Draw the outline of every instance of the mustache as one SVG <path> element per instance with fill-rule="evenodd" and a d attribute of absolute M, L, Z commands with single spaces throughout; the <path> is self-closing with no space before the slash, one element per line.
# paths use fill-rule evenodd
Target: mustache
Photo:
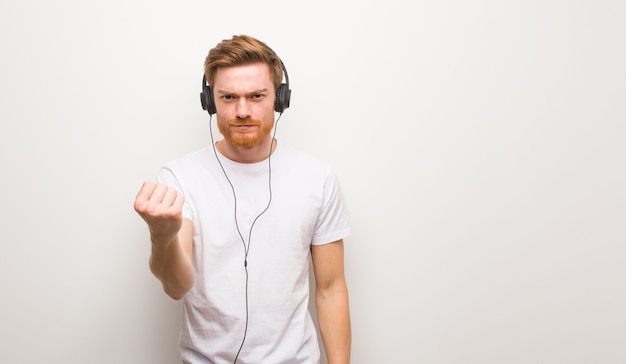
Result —
<path fill-rule="evenodd" d="M 246 125 L 255 126 L 259 126 L 261 125 L 261 121 L 249 118 L 245 119 L 235 119 L 227 120 L 228 125 L 237 126 Z"/>

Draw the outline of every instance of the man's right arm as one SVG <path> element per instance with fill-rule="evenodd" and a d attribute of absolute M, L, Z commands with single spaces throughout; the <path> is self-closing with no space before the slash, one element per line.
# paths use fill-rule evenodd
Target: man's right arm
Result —
<path fill-rule="evenodd" d="M 183 197 L 173 187 L 148 181 L 144 183 L 135 200 L 134 208 L 147 223 L 150 231 L 151 245 L 150 269 L 161 282 L 166 293 L 174 299 L 179 300 L 192 288 L 195 279 L 191 260 L 192 258 L 193 224 L 190 220 L 182 218 Z"/>

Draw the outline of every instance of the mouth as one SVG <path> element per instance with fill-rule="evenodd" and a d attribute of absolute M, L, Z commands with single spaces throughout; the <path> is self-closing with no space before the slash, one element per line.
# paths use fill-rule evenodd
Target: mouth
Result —
<path fill-rule="evenodd" d="M 260 125 L 254 124 L 232 124 L 229 126 L 239 128 L 248 128 L 257 127 Z"/>
<path fill-rule="evenodd" d="M 233 132 L 246 134 L 251 133 L 256 133 L 259 128 L 259 125 L 253 124 L 231 124 L 230 127 Z"/>

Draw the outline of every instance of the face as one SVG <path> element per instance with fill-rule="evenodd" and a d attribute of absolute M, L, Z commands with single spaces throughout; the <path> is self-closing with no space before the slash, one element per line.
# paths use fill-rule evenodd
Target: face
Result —
<path fill-rule="evenodd" d="M 213 86 L 218 127 L 226 142 L 235 147 L 250 148 L 270 142 L 270 135 L 274 122 L 275 89 L 270 76 L 269 66 L 264 63 L 249 64 L 218 69 Z"/>

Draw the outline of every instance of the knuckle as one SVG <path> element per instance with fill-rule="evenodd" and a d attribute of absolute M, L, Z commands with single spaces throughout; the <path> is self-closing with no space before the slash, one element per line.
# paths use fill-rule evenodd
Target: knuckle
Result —
<path fill-rule="evenodd" d="M 136 200 L 134 203 L 133 208 L 134 206 L 135 211 L 139 212 L 143 212 L 145 209 L 145 202 L 141 200 Z"/>

